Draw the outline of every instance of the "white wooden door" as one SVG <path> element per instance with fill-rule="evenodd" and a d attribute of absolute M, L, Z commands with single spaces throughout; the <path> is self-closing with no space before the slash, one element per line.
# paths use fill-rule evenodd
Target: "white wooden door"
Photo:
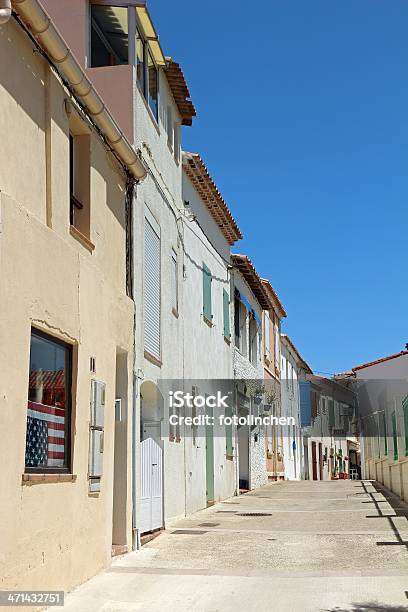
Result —
<path fill-rule="evenodd" d="M 141 511 L 140 532 L 145 533 L 163 527 L 163 497 L 162 474 L 162 450 L 159 444 L 151 438 L 141 441 Z"/>

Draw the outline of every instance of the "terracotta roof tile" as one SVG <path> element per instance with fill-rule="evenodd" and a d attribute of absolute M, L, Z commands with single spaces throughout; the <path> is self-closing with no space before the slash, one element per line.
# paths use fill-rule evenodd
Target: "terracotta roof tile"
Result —
<path fill-rule="evenodd" d="M 201 157 L 197 154 L 183 152 L 183 167 L 186 174 L 190 180 L 216 223 L 222 232 L 228 243 L 231 247 L 238 240 L 242 239 L 242 234 L 227 205 L 216 186 L 208 171 Z"/>
<path fill-rule="evenodd" d="M 361 369 L 375 365 L 376 365 L 383 362 L 397 358 L 404 355 L 408 355 L 408 350 L 406 350 L 398 353 L 375 360 L 352 368 L 353 373 L 354 372 Z"/>
<path fill-rule="evenodd" d="M 280 314 L 280 318 L 283 318 L 287 316 L 287 314 L 276 292 L 272 286 L 269 280 L 265 279 L 261 279 L 262 284 L 263 284 L 266 289 L 267 292 L 271 295 L 272 301 L 276 303 L 276 308 L 279 312 Z"/>
<path fill-rule="evenodd" d="M 231 257 L 234 267 L 239 270 L 245 279 L 263 310 L 269 310 L 273 309 L 273 303 L 265 289 L 261 279 L 251 261 L 246 255 L 236 254 L 232 254 Z"/>
<path fill-rule="evenodd" d="M 175 62 L 170 58 L 166 58 L 167 64 L 164 70 L 165 70 L 168 83 L 182 119 L 182 125 L 192 126 L 192 120 L 196 115 L 196 110 L 190 98 L 190 93 L 182 70 L 179 64 Z"/>

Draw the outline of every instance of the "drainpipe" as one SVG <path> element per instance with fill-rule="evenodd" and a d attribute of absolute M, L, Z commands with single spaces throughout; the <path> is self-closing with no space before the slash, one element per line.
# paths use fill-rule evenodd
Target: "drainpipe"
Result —
<path fill-rule="evenodd" d="M 12 12 L 11 5 L 11 0 L 0 0 L 0 25 L 2 25 L 6 24 L 9 20 L 11 16 Z"/>
<path fill-rule="evenodd" d="M 123 164 L 127 166 L 135 179 L 139 181 L 143 180 L 147 173 L 143 163 L 130 144 L 106 107 L 102 99 L 94 88 L 81 67 L 73 55 L 49 17 L 37 0 L 11 0 L 15 11 L 53 63 L 61 76 L 68 82 L 73 91 L 83 102 L 87 111 L 103 134 L 111 147 Z M 0 0 L 0 7 L 10 5 L 10 0 Z"/>

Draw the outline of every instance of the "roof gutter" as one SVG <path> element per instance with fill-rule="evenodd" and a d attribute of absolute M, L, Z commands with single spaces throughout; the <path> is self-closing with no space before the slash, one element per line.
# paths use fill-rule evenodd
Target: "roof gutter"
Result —
<path fill-rule="evenodd" d="M 11 5 L 11 0 L 0 0 L 0 25 L 2 25 L 6 24 L 9 20 L 11 16 L 12 12 Z"/>
<path fill-rule="evenodd" d="M 99 95 L 86 76 L 82 68 L 72 54 L 58 31 L 52 23 L 50 18 L 46 13 L 37 0 L 12 0 L 13 7 L 19 16 L 55 64 L 60 74 L 70 85 L 75 93 L 81 98 L 88 112 L 104 135 L 108 143 L 123 164 L 128 167 L 134 178 L 139 181 L 143 180 L 146 176 L 147 172 L 142 162 L 118 126 Z M 0 0 L 0 6 L 7 4 L 7 0 Z"/>

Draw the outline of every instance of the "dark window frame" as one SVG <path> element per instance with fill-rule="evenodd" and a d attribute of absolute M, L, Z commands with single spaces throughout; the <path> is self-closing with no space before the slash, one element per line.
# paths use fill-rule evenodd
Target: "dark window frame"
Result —
<path fill-rule="evenodd" d="M 65 408 L 67 416 L 65 419 L 66 423 L 65 434 L 65 460 L 66 466 L 62 467 L 50 467 L 44 466 L 34 467 L 26 466 L 24 461 L 24 474 L 72 474 L 72 417 L 72 376 L 73 370 L 72 366 L 73 358 L 73 346 L 37 328 L 32 326 L 30 336 L 30 357 L 31 355 L 31 339 L 33 335 L 59 345 L 66 349 L 65 365 L 66 371 L 65 389 L 66 395 L 66 406 Z M 27 390 L 27 403 L 28 399 L 29 380 L 28 379 Z M 26 405 L 26 420 L 28 407 Z M 27 437 L 27 424 L 25 431 Z M 25 452 L 25 443 L 24 445 L 24 454 Z"/>

